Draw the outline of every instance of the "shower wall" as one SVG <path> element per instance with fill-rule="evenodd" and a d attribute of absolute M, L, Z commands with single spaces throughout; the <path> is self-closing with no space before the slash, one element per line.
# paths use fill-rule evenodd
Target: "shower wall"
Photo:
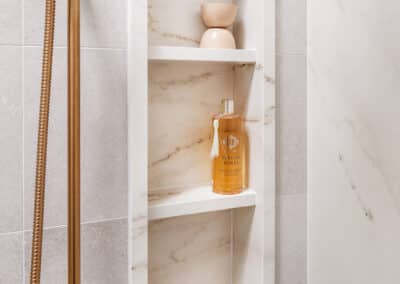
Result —
<path fill-rule="evenodd" d="M 399 259 L 400 251 L 400 150 L 399 113 L 400 97 L 400 49 L 399 28 L 400 2 L 393 0 L 382 1 L 364 0 L 343 1 L 331 0 L 310 0 L 309 5 L 309 122 L 308 142 L 309 180 L 309 272 L 310 284 L 362 283 L 367 284 L 383 283 L 388 284 L 400 283 Z"/>
<path fill-rule="evenodd" d="M 127 177 L 126 72 L 126 1 L 82 0 L 82 59 L 82 92 L 81 96 L 82 110 L 82 274 L 83 283 L 127 283 Z M 44 5 L 43 0 L 0 0 L 0 176 L 1 180 L 0 203 L 0 284 L 29 283 L 31 232 L 34 190 L 36 140 L 40 87 L 41 53 Z M 67 69 L 66 41 L 67 0 L 58 0 L 57 10 L 53 82 L 50 121 L 45 218 L 44 249 L 42 273 L 43 283 L 67 283 L 67 238 L 66 233 L 67 213 L 67 168 L 66 135 L 67 91 L 66 87 Z"/>
<path fill-rule="evenodd" d="M 307 98 L 306 75 L 306 0 L 277 0 L 277 57 L 277 95 L 277 185 L 278 189 L 277 198 L 277 284 L 307 284 L 306 265 L 307 261 L 306 246 L 306 201 L 307 197 L 306 182 L 306 106 Z"/>
<path fill-rule="evenodd" d="M 82 214 L 83 221 L 82 236 L 83 283 L 127 283 L 127 231 L 126 121 L 126 41 L 126 1 L 86 0 L 82 2 Z M 28 283 L 29 271 L 35 156 L 36 129 L 40 83 L 40 70 L 43 12 L 43 0 L 0 0 L 0 217 L 0 284 Z M 305 174 L 305 101 L 306 97 L 305 76 L 305 0 L 277 0 L 277 78 L 266 77 L 265 88 L 277 87 L 278 161 L 278 225 L 277 246 L 278 260 L 277 283 L 281 284 L 306 283 L 305 266 L 305 203 L 306 197 Z M 43 283 L 65 283 L 67 258 L 66 220 L 66 95 L 66 0 L 57 0 L 57 15 L 56 42 L 49 144 L 49 157 L 46 200 L 46 223 L 43 264 Z M 200 225 L 208 221 L 209 217 L 219 224 L 225 224 L 225 213 L 197 216 Z M 265 117 L 267 122 L 274 118 L 274 107 L 269 107 Z M 274 133 L 271 123 L 266 125 L 266 133 Z M 273 27 L 266 27 L 267 37 L 273 34 Z"/>

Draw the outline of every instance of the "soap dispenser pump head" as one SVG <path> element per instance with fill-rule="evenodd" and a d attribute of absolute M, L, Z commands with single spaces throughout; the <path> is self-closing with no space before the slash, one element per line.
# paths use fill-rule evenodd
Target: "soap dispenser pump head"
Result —
<path fill-rule="evenodd" d="M 227 98 L 222 101 L 224 108 L 224 114 L 234 114 L 234 102 L 232 98 Z"/>

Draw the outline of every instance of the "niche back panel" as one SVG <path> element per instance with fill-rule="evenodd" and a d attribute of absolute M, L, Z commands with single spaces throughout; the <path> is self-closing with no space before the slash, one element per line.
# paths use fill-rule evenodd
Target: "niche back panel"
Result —
<path fill-rule="evenodd" d="M 228 212 L 220 211 L 204 214 L 200 214 L 167 219 L 156 221 L 152 221 L 149 228 L 149 283 L 160 284 L 182 284 L 186 283 L 197 284 L 231 284 L 231 214 Z"/>
<path fill-rule="evenodd" d="M 233 95 L 233 78 L 232 67 L 228 65 L 210 64 L 162 63 L 151 63 L 149 67 L 149 96 L 148 100 L 149 112 L 148 118 L 149 122 L 148 130 L 149 136 L 149 190 L 154 194 L 159 191 L 174 191 L 201 185 L 209 184 L 211 179 L 211 170 L 209 154 L 211 143 L 211 117 L 220 111 L 220 104 L 222 99 Z"/>
<path fill-rule="evenodd" d="M 196 47 L 199 45 L 201 37 L 206 28 L 202 22 L 200 15 L 200 10 L 201 0 L 187 0 L 183 1 L 179 0 L 149 0 L 148 11 L 149 45 L 180 46 L 189 46 Z"/>

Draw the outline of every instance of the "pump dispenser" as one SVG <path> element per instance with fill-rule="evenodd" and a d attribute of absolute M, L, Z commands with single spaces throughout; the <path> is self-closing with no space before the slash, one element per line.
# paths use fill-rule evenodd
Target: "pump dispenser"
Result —
<path fill-rule="evenodd" d="M 241 116 L 234 113 L 234 102 L 232 98 L 222 100 L 222 104 L 224 109 L 223 113 L 214 116 L 213 121 L 213 142 L 211 152 L 212 164 L 213 192 L 221 194 L 236 194 L 241 193 L 244 187 L 244 174 L 245 170 L 244 155 L 244 149 L 243 120 Z"/>

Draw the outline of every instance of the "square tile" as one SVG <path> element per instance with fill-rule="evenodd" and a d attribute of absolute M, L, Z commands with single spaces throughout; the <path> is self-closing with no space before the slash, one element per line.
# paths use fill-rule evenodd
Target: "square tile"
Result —
<path fill-rule="evenodd" d="M 82 221 L 92 221 L 127 216 L 127 160 L 126 76 L 125 53 L 121 51 L 101 50 L 84 50 L 82 54 L 81 93 L 81 175 Z M 48 170 L 46 184 L 46 197 L 45 226 L 53 226 L 66 225 L 67 219 L 67 123 L 66 48 L 55 48 L 48 146 Z M 30 229 L 33 209 L 35 164 L 36 154 L 36 137 L 40 90 L 40 67 L 41 55 L 40 48 L 25 48 L 25 138 L 25 229 Z"/>
<path fill-rule="evenodd" d="M 82 194 L 82 215 L 84 221 L 114 218 L 127 217 L 127 203 L 128 190 L 127 179 L 127 95 L 126 55 L 123 51 L 100 50 L 85 50 L 82 55 L 81 102 L 81 172 Z"/>
<path fill-rule="evenodd" d="M 125 48 L 127 35 L 126 32 L 126 1 L 120 0 L 111 2 L 106 0 L 91 0 L 87 1 L 81 1 L 81 45 L 85 47 L 120 48 Z M 42 45 L 43 35 L 44 1 L 36 0 L 25 1 L 24 7 L 25 13 L 24 17 L 25 25 L 24 33 L 25 44 L 34 45 Z M 55 46 L 67 46 L 67 0 L 57 1 L 56 12 Z"/>
<path fill-rule="evenodd" d="M 43 40 L 45 9 L 45 1 L 39 0 L 30 0 L 28 1 L 24 0 L 24 36 L 24 45 L 43 45 Z M 57 0 L 56 4 L 55 36 L 54 41 L 55 46 L 66 46 L 67 42 L 67 0 Z"/>
<path fill-rule="evenodd" d="M 23 282 L 23 249 L 22 232 L 20 233 L 14 233 L 10 234 L 0 235 L 0 253 L 1 251 L 0 260 L 0 283 L 5 284 L 18 284 Z"/>
<path fill-rule="evenodd" d="M 41 275 L 41 283 L 44 284 L 55 284 L 53 283 L 62 284 L 67 283 L 67 269 L 68 265 L 67 250 L 67 227 L 62 227 L 60 228 L 50 229 L 44 231 L 43 240 L 42 256 Z M 25 232 L 24 242 L 25 250 L 24 260 L 25 278 L 25 283 L 29 284 L 30 277 L 32 244 L 32 232 Z"/>
<path fill-rule="evenodd" d="M 0 227 L 0 233 L 16 231 L 22 230 L 22 195 L 23 189 L 22 180 L 23 176 L 22 169 L 22 134 L 22 86 L 22 73 L 21 69 L 22 61 L 22 49 L 19 47 L 0 47 L 0 112 L 1 116 L 0 123 L 0 150 L 0 178 L 2 182 L 0 193 Z"/>
<path fill-rule="evenodd" d="M 0 44 L 15 44 L 17 45 L 22 44 L 22 0 L 0 0 Z"/>
<path fill-rule="evenodd" d="M 306 54 L 306 44 L 307 2 L 306 0 L 281 0 L 277 2 L 277 53 L 280 54 L 297 53 Z"/>
<path fill-rule="evenodd" d="M 127 272 L 128 262 L 127 249 L 128 245 L 127 240 L 127 219 L 123 220 L 109 221 L 98 223 L 85 224 L 81 226 L 81 271 L 82 283 L 91 284 L 127 283 Z M 55 283 L 60 284 L 67 283 L 67 269 L 68 257 L 67 244 L 68 240 L 66 227 L 55 228 L 44 230 L 42 265 L 42 284 L 51 284 Z M 31 252 L 31 241 L 32 235 L 30 231 L 25 234 L 25 274 L 29 275 L 30 270 Z M 27 278 L 25 283 L 30 283 Z"/>
<path fill-rule="evenodd" d="M 128 236 L 127 232 L 128 228 L 127 219 L 119 220 L 88 224 L 82 225 L 82 282 L 86 284 L 93 284 L 128 283 Z"/>
<path fill-rule="evenodd" d="M 88 0 L 86 1 L 81 1 L 81 22 L 82 46 L 112 48 L 126 48 L 127 42 L 127 0 L 118 0 L 110 2 L 109 0 Z"/>
<path fill-rule="evenodd" d="M 301 194 L 284 195 L 279 198 L 278 207 L 278 229 L 277 274 L 277 283 L 284 284 L 307 284 L 307 240 L 306 225 L 307 221 L 306 206 L 306 193 Z"/>
<path fill-rule="evenodd" d="M 302 55 L 286 55 L 278 57 L 278 74 L 277 99 L 278 109 L 277 113 L 278 121 L 278 141 L 277 145 L 278 151 L 278 186 L 281 194 L 293 193 L 306 191 L 306 177 L 307 163 L 306 158 L 307 144 L 306 146 L 307 114 L 306 57 Z"/>
<path fill-rule="evenodd" d="M 66 61 L 66 48 L 56 48 L 54 52 L 52 82 L 52 90 L 50 104 L 47 165 L 45 202 L 45 226 L 53 226 L 66 225 L 67 219 L 67 110 L 67 91 L 66 82 L 67 78 Z M 34 191 L 35 185 L 36 151 L 38 121 L 40 98 L 41 68 L 41 58 L 42 60 L 41 48 L 31 47 L 25 47 L 24 78 L 25 83 L 24 94 L 24 177 L 24 192 L 25 196 L 24 201 L 24 207 L 25 229 L 28 230 L 32 229 Z"/>

